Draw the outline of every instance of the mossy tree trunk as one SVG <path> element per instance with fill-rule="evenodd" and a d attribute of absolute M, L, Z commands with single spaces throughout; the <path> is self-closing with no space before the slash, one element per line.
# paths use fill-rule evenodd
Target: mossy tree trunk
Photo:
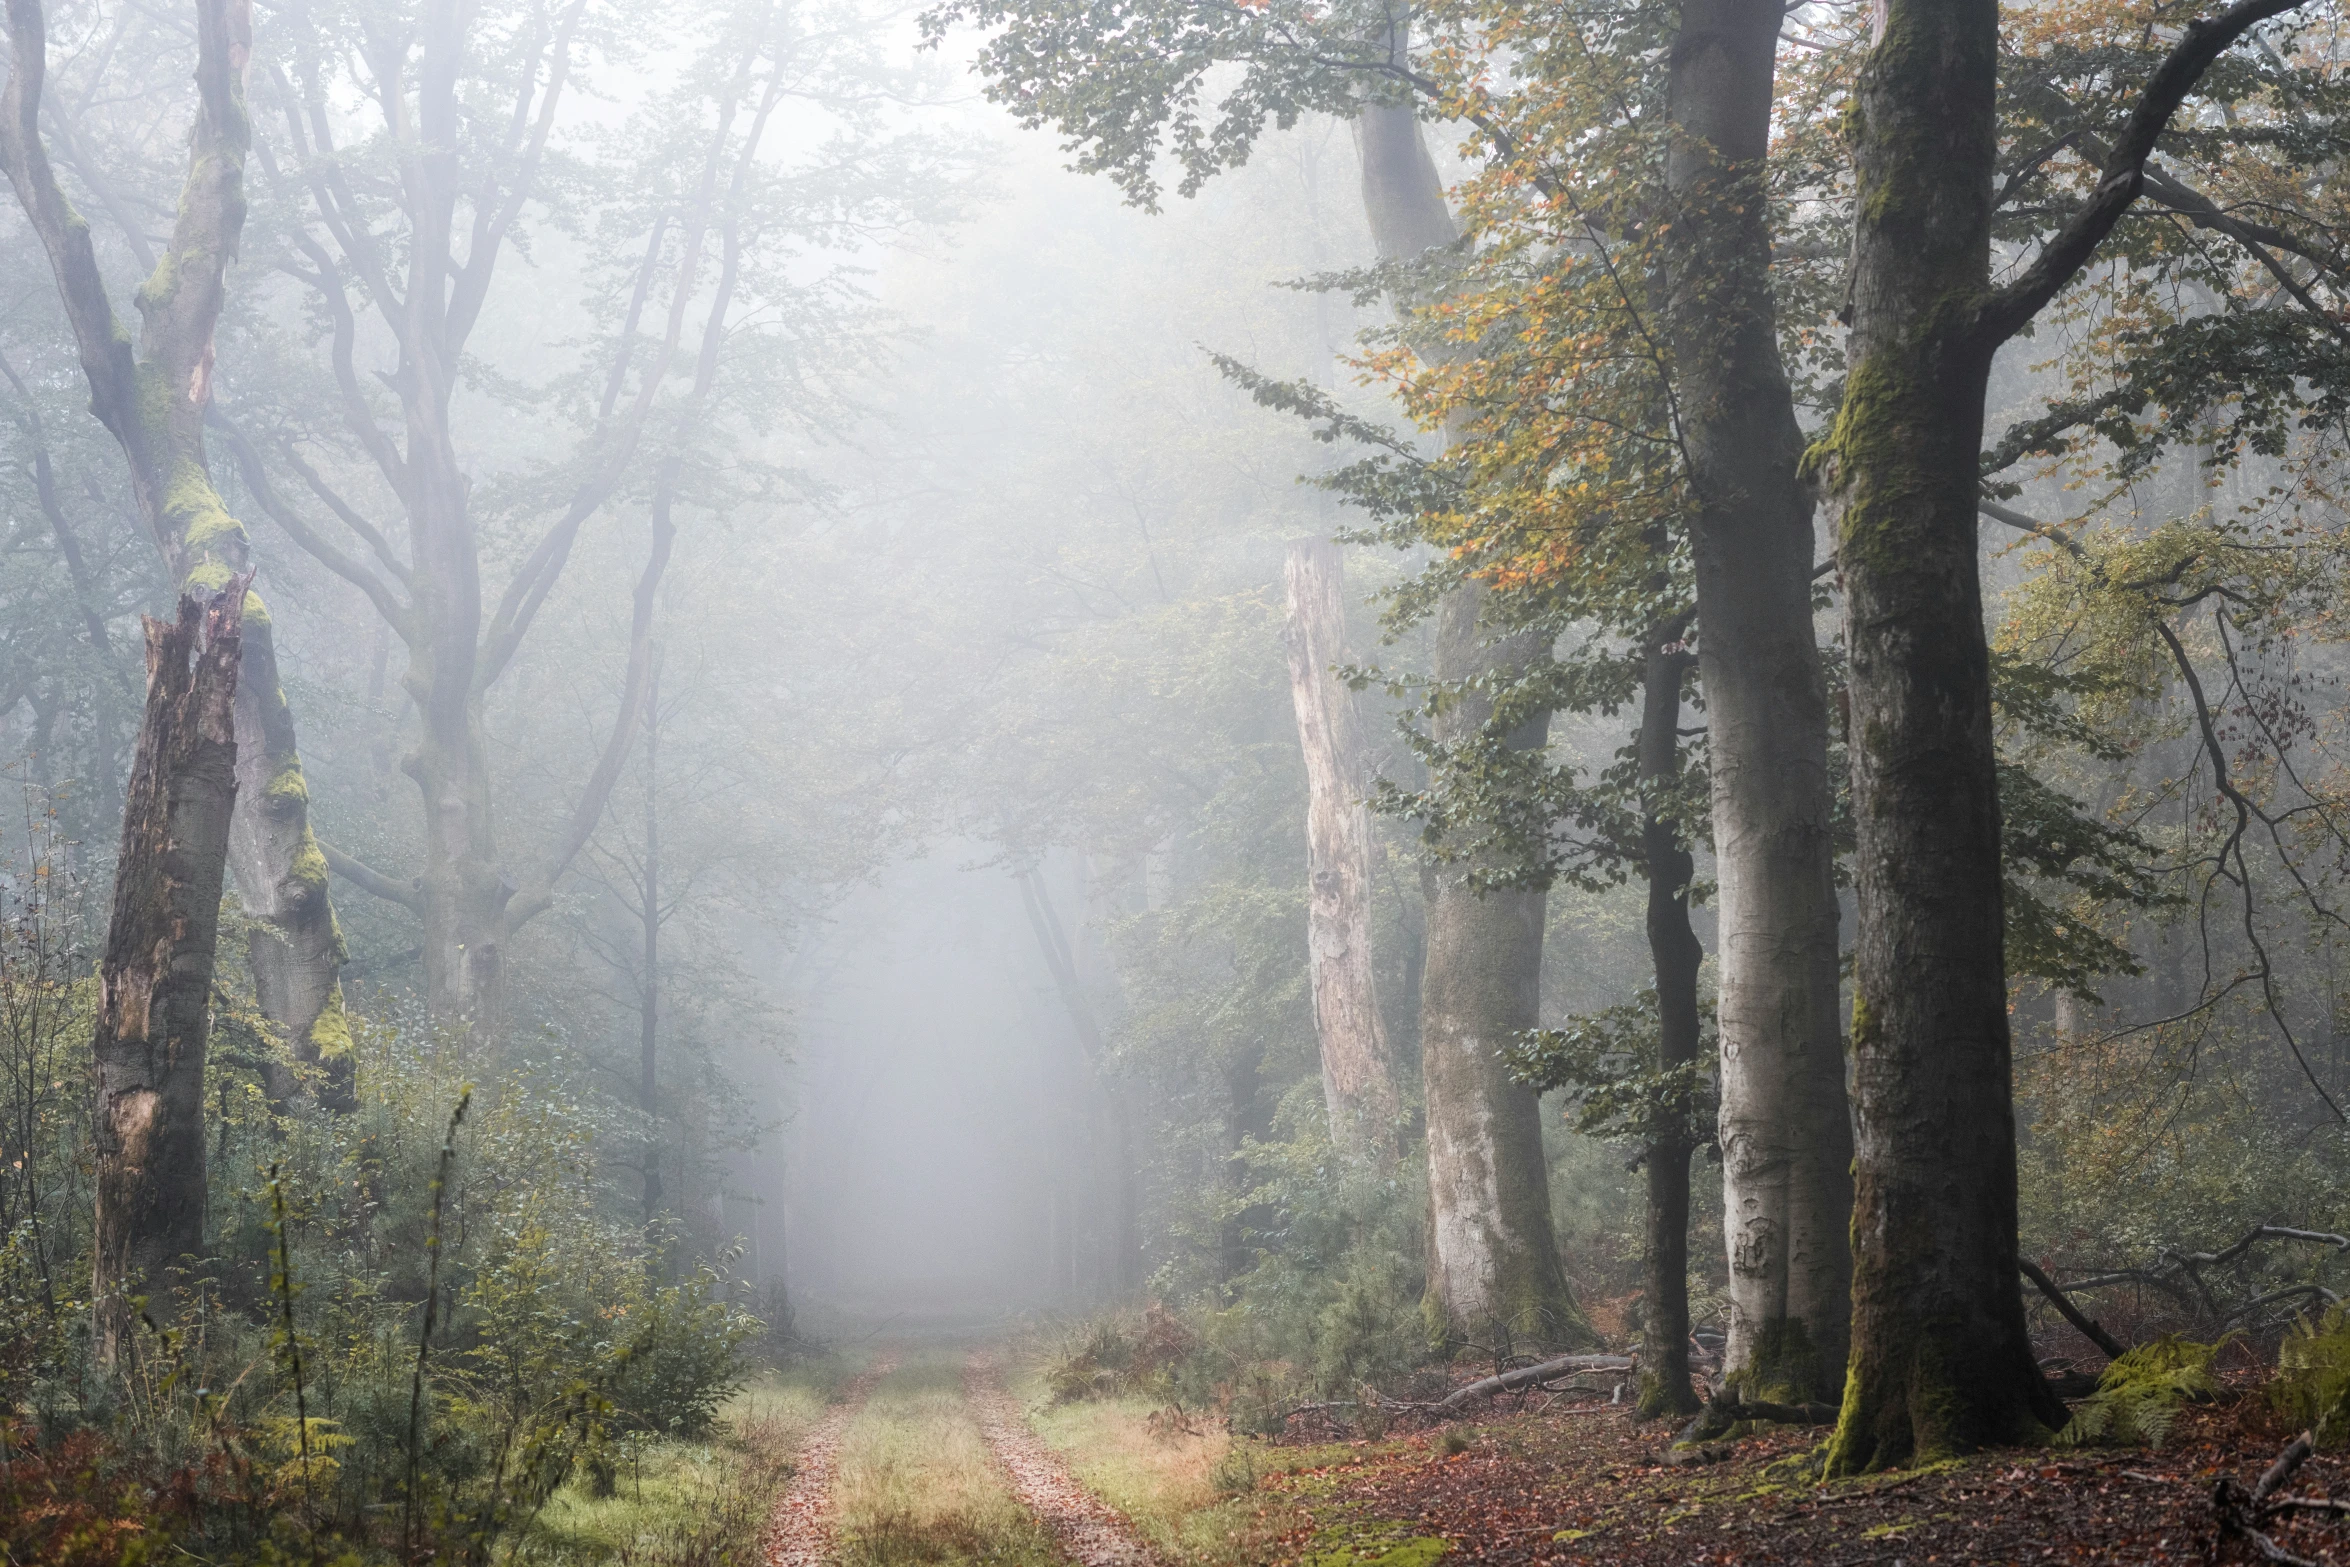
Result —
<path fill-rule="evenodd" d="M 1285 633 L 1292 699 L 1307 775 L 1308 965 L 1325 1105 L 1334 1144 L 1353 1160 L 1391 1162 L 1398 1152 L 1401 1107 L 1376 990 L 1371 921 L 1372 826 L 1365 798 L 1370 780 L 1362 722 L 1354 692 L 1332 670 L 1345 661 L 1343 558 L 1336 543 L 1309 537 L 1289 544 L 1284 573 L 1287 613 Z"/>
<path fill-rule="evenodd" d="M 1676 621 L 1658 630 L 1646 650 L 1637 763 L 1642 784 L 1653 793 L 1642 818 L 1642 854 L 1647 884 L 1646 929 L 1659 1004 L 1657 1068 L 1664 1073 L 1693 1064 L 1701 1053 L 1701 1026 L 1698 987 L 1704 952 L 1691 924 L 1688 898 L 1695 862 L 1671 809 L 1656 798 L 1679 781 L 1681 689 L 1694 658 L 1679 645 L 1684 627 Z M 1693 1140 L 1684 1106 L 1660 1106 L 1644 1152 L 1647 1203 L 1640 1384 L 1637 1411 L 1642 1417 L 1691 1415 L 1698 1409 L 1689 1360 L 1688 1238 Z"/>
<path fill-rule="evenodd" d="M 1666 168 L 1673 213 L 1669 315 L 1696 504 L 1692 532 L 1719 895 L 1720 1120 L 1731 1316 L 1725 1375 L 1754 1398 L 1832 1402 L 1842 1385 L 1850 1302 L 1851 1137 L 1844 1076 L 1827 703 L 1812 614 L 1813 505 L 1798 473 L 1804 447 L 1776 338 L 1764 172 L 1782 6 L 1775 0 L 1684 0 L 1668 73 L 1674 136 Z"/>
<path fill-rule="evenodd" d="M 199 104 L 172 238 L 135 298 L 144 325 L 137 353 L 112 307 L 85 225 L 59 191 L 39 130 L 46 64 L 45 23 L 39 0 L 10 0 L 7 18 L 17 61 L 0 114 L 0 158 L 52 264 L 91 389 L 91 407 L 129 460 L 135 504 L 182 591 L 216 592 L 233 576 L 251 576 L 249 538 L 213 487 L 203 438 L 213 383 L 214 333 L 245 217 L 244 170 L 250 139 L 244 77 L 251 52 L 250 10 L 234 0 L 196 0 Z M 328 893 L 326 864 L 309 826 L 307 785 L 275 657 L 271 621 L 257 594 L 242 607 L 244 664 L 237 695 L 241 810 L 232 836 L 231 861 L 246 910 L 254 919 L 250 952 L 260 1006 L 326 1105 L 346 1109 L 351 1102 L 350 1038 L 338 980 L 344 953 Z M 297 1085 L 281 1073 L 271 1085 L 274 1098 L 286 1099 Z M 146 255 L 146 239 L 134 231 L 131 242 Z"/>
<path fill-rule="evenodd" d="M 1848 384 L 1835 426 L 1811 458 L 1837 524 L 1839 564 L 1846 584 L 1859 932 L 1852 1031 L 1857 1162 L 1852 1346 L 1842 1413 L 1828 1452 L 1829 1473 L 1851 1473 L 2044 1434 L 2066 1415 L 2033 1361 L 2016 1274 L 2017 1197 L 1997 795 L 1975 519 L 1981 433 L 1992 356 L 2083 267 L 2137 195 L 2154 142 L 2205 69 L 2251 25 L 2293 8 L 2296 0 L 2250 0 L 2188 27 L 2147 83 L 2092 192 L 2009 284 L 1993 288 L 1990 257 L 2000 39 L 1997 0 L 1881 0 L 1852 104 L 1856 194 Z"/>
<path fill-rule="evenodd" d="M 221 595 L 182 596 L 175 624 L 145 619 L 148 692 L 127 794 L 94 1033 L 95 1216 L 93 1285 L 101 1358 L 115 1364 L 128 1348 L 138 1297 L 176 1294 L 173 1271 L 203 1253 L 207 1194 L 204 1086 L 218 919 L 237 781 L 234 711 L 245 581 L 235 577 Z"/>

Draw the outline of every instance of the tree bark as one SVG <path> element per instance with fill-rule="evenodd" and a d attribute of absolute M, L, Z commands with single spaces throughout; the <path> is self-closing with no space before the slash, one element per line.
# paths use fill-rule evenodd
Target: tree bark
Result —
<path fill-rule="evenodd" d="M 1694 1415 L 1700 1404 L 1691 1382 L 1689 1351 L 1688 1244 L 1692 1142 L 1684 1106 L 1661 1108 L 1646 1149 L 1647 1225 L 1638 1414 L 1641 1418 Z M 1669 1072 L 1699 1059 L 1701 1039 L 1698 981 L 1704 952 L 1690 922 L 1688 897 L 1695 864 L 1677 821 L 1651 802 L 1643 813 L 1643 855 L 1647 884 L 1646 928 L 1659 1007 L 1658 1069 Z M 1660 791 L 1678 780 L 1681 686 L 1693 658 L 1677 645 L 1683 628 L 1675 623 L 1653 639 L 1647 651 L 1637 763 L 1643 786 Z"/>
<path fill-rule="evenodd" d="M 1767 206 L 1762 188 L 1782 6 L 1775 0 L 1685 0 L 1669 64 L 1672 281 L 1667 310 L 1696 505 L 1692 533 L 1719 896 L 1720 1119 L 1731 1307 L 1726 1379 L 1755 1400 L 1835 1402 L 1842 1384 L 1850 1307 L 1851 1136 L 1844 1075 L 1827 704 L 1812 615 L 1813 503 L 1798 474 L 1804 445 L 1775 335 Z"/>
<path fill-rule="evenodd" d="M 219 598 L 182 595 L 175 624 L 145 620 L 149 690 L 127 795 L 94 1037 L 96 1176 L 93 1283 L 102 1359 L 115 1364 L 126 1350 L 142 1292 L 175 1292 L 170 1270 L 203 1251 L 207 1196 L 203 1092 L 219 910 L 237 782 L 234 708 L 246 581 L 238 577 Z"/>
<path fill-rule="evenodd" d="M 1401 1107 L 1376 992 L 1371 913 L 1372 827 L 1364 798 L 1369 778 L 1362 724 L 1354 692 L 1331 671 L 1345 659 L 1343 561 L 1338 545 L 1319 537 L 1291 541 L 1286 557 L 1287 643 L 1291 693 L 1307 773 L 1308 959 L 1324 1096 L 1333 1142 L 1351 1159 L 1391 1162 L 1397 1154 Z"/>
<path fill-rule="evenodd" d="M 1498 1052 L 1514 1036 L 1537 1025 L 1546 893 L 1520 890 L 1479 891 L 1471 882 L 1475 866 L 1454 866 L 1431 878 L 1421 990 L 1421 1053 L 1430 1179 L 1429 1278 L 1422 1313 L 1433 1342 L 1450 1343 L 1498 1327 L 1521 1341 L 1572 1348 L 1592 1340 L 1591 1330 L 1569 1292 L 1554 1233 L 1537 1098 L 1504 1071 Z M 1381 259 L 1408 259 L 1454 242 L 1459 236 L 1414 112 L 1408 104 L 1368 104 L 1356 117 L 1365 209 Z M 1480 622 L 1488 590 L 1473 582 L 1447 594 L 1439 606 L 1434 679 L 1464 692 L 1435 722 L 1438 740 L 1465 738 L 1491 717 L 1491 702 L 1462 684 L 1521 671 L 1546 651 L 1537 637 L 1492 637 Z M 1538 749 L 1547 743 L 1547 714 L 1509 737 L 1512 745 Z"/>
<path fill-rule="evenodd" d="M 1975 517 L 1980 437 L 1993 348 L 1972 307 L 1988 297 L 1999 29 L 1996 0 L 1889 0 L 1854 93 L 1856 204 L 1848 387 L 1837 425 L 1817 457 L 1846 587 L 1859 932 L 1852 1031 L 1857 1162 L 1851 1364 L 1827 1468 L 1841 1475 L 2037 1436 L 2066 1418 L 2033 1361 L 2016 1274 L 2017 1200 L 1998 811 Z"/>
<path fill-rule="evenodd" d="M 1505 1045 L 1537 1025 L 1546 893 L 1475 885 L 1475 863 L 1439 868 L 1428 915 L 1428 951 L 1423 986 L 1422 1053 L 1431 1200 L 1431 1276 L 1422 1309 L 1433 1342 L 1455 1342 L 1499 1329 L 1515 1344 L 1575 1348 L 1594 1337 L 1567 1285 L 1554 1232 L 1536 1094 L 1519 1084 L 1502 1064 Z M 1541 652 L 1537 638 L 1523 635 L 1496 643 L 1480 624 L 1488 590 L 1474 583 L 1446 594 L 1438 610 L 1435 678 L 1452 692 L 1433 727 L 1439 743 L 1465 739 L 1491 721 L 1492 701 L 1472 682 L 1495 671 L 1521 668 Z M 1513 748 L 1537 750 L 1547 742 L 1549 714 L 1529 720 L 1507 738 Z"/>
<path fill-rule="evenodd" d="M 211 483 L 203 436 L 214 370 L 214 332 L 245 217 L 244 168 L 251 135 L 244 108 L 244 80 L 251 49 L 249 8 L 226 0 L 197 0 L 199 102 L 188 167 L 169 248 L 136 296 L 144 327 L 137 357 L 113 310 L 86 228 L 63 200 L 38 130 L 47 55 L 40 0 L 8 0 L 8 21 L 17 59 L 0 112 L 0 158 L 52 264 L 92 394 L 91 408 L 124 450 L 139 511 L 181 591 L 215 592 L 236 575 L 250 579 L 249 538 Z M 319 1102 L 342 1109 L 351 1103 L 350 1038 L 338 981 L 344 950 L 328 896 L 326 864 L 309 826 L 307 785 L 277 666 L 269 616 L 257 595 L 242 610 L 244 668 L 237 689 L 241 810 L 229 850 L 244 905 L 256 921 L 251 950 L 259 1004 L 295 1059 L 317 1069 Z M 273 1073 L 272 1097 L 288 1098 L 296 1084 Z"/>

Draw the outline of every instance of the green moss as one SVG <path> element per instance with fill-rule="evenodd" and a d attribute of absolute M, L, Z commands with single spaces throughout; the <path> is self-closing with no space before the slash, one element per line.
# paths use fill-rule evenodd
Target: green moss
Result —
<path fill-rule="evenodd" d="M 225 589 L 232 575 L 226 564 L 215 560 L 205 560 L 191 567 L 182 583 L 182 591 L 201 590 L 208 593 L 217 593 Z"/>
<path fill-rule="evenodd" d="M 243 526 L 227 511 L 203 466 L 187 458 L 175 460 L 162 503 L 165 517 L 191 555 L 205 553 L 228 539 L 243 540 Z"/>
<path fill-rule="evenodd" d="M 1430 1567 L 1451 1551 L 1450 1542 L 1438 1537 L 1408 1533 L 1409 1525 L 1372 1523 L 1336 1526 L 1319 1531 L 1312 1546 L 1299 1559 L 1300 1567 Z"/>
<path fill-rule="evenodd" d="M 325 1007 L 310 1027 L 309 1038 L 319 1060 L 338 1060 L 350 1057 L 354 1050 L 354 1042 L 339 985 L 329 990 Z"/>
<path fill-rule="evenodd" d="M 1879 1026 L 1865 992 L 1856 987 L 1853 998 L 1850 1032 L 1850 1049 L 1856 1054 L 1873 1048 L 1880 1042 Z"/>
<path fill-rule="evenodd" d="M 307 805 L 309 798 L 306 780 L 298 762 L 290 762 L 273 778 L 263 791 L 264 799 L 272 803 L 295 802 Z"/>
<path fill-rule="evenodd" d="M 135 296 L 136 302 L 142 311 L 149 311 L 169 302 L 176 293 L 179 285 L 180 253 L 168 248 L 160 257 L 152 273 L 140 286 Z"/>
<path fill-rule="evenodd" d="M 172 392 L 162 371 L 152 363 L 140 363 L 137 372 L 137 396 L 140 419 L 149 440 L 159 450 L 167 438 L 172 401 Z"/>
<path fill-rule="evenodd" d="M 1752 1351 L 1746 1363 L 1725 1380 L 1747 1401 L 1799 1404 L 1823 1397 L 1830 1391 L 1830 1379 L 1842 1369 L 1822 1365 L 1819 1352 L 1801 1319 L 1783 1317 L 1764 1321 L 1752 1334 Z"/>
<path fill-rule="evenodd" d="M 313 892 L 323 892 L 326 887 L 329 873 L 325 857 L 314 836 L 305 828 L 302 842 L 287 873 L 287 879 L 305 886 Z"/>

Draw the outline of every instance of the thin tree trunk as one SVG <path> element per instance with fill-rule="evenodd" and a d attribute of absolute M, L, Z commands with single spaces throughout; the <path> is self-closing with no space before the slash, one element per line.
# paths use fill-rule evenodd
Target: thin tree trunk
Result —
<path fill-rule="evenodd" d="M 1692 1142 L 1685 1113 L 1672 1105 L 1653 1130 L 1646 1147 L 1647 1226 L 1640 1382 L 1637 1413 L 1642 1417 L 1692 1415 L 1698 1407 L 1689 1362 L 1688 1235 Z M 1704 953 L 1691 925 L 1688 899 L 1695 864 L 1677 821 L 1651 803 L 1643 819 L 1643 854 L 1647 884 L 1646 927 L 1659 1005 L 1658 1068 L 1666 1072 L 1697 1061 L 1701 1044 L 1698 980 Z M 1637 762 L 1641 783 L 1652 791 L 1667 788 L 1678 779 L 1681 686 L 1693 658 L 1677 646 L 1683 628 L 1677 623 L 1653 639 L 1647 652 Z"/>
<path fill-rule="evenodd" d="M 658 692 L 659 664 L 657 649 L 648 676 L 645 716 L 645 839 L 640 911 L 642 924 L 642 973 L 640 983 L 640 1049 L 638 1091 L 639 1107 L 647 1128 L 643 1154 L 643 1218 L 648 1226 L 655 1220 L 662 1200 L 660 1114 L 658 1087 L 658 1023 L 661 977 L 659 943 L 661 918 L 659 813 L 657 795 L 660 721 Z"/>
<path fill-rule="evenodd" d="M 1684 430 L 1697 498 L 1693 541 L 1719 897 L 1720 1120 L 1731 1308 L 1726 1378 L 1752 1399 L 1833 1403 L 1842 1384 L 1849 1311 L 1850 1128 L 1844 1080 L 1827 704 L 1812 615 L 1813 504 L 1799 477 L 1803 443 L 1777 343 L 1768 274 L 1770 239 L 1761 177 L 1768 140 L 1778 31 L 1784 8 L 1777 0 L 1685 0 L 1670 63 L 1669 101 L 1675 133 L 1666 171 L 1673 203 L 1673 282 L 1668 305 Z"/>
<path fill-rule="evenodd" d="M 1321 537 L 1291 541 L 1286 557 L 1287 644 L 1292 700 L 1306 767 L 1308 794 L 1308 959 L 1324 1097 L 1333 1140 L 1343 1153 L 1358 1160 L 1390 1161 L 1396 1156 L 1401 1107 L 1375 987 L 1371 911 L 1372 836 L 1365 796 L 1368 778 L 1363 729 L 1354 692 L 1331 671 L 1345 659 L 1343 558 L 1337 545 Z"/>
<path fill-rule="evenodd" d="M 1591 1340 L 1591 1331 L 1569 1292 L 1553 1228 L 1537 1098 L 1501 1068 L 1500 1047 L 1537 1023 L 1546 895 L 1537 891 L 1481 891 L 1470 882 L 1474 866 L 1454 866 L 1435 875 L 1429 900 L 1421 991 L 1421 1054 L 1430 1184 L 1429 1279 L 1422 1310 L 1433 1342 L 1451 1343 L 1498 1328 L 1519 1341 L 1573 1347 Z M 1410 258 L 1452 243 L 1458 235 L 1415 116 L 1409 105 L 1370 105 L 1356 119 L 1366 214 L 1382 259 Z M 1479 621 L 1488 591 L 1474 582 L 1448 593 L 1439 606 L 1434 676 L 1446 688 L 1521 671 L 1545 652 L 1536 639 L 1493 639 Z M 1490 701 L 1470 691 L 1438 717 L 1438 740 L 1472 734 L 1490 716 Z M 1515 747 L 1538 749 L 1548 742 L 1546 714 L 1509 738 Z"/>
<path fill-rule="evenodd" d="M 1856 178 L 1849 383 L 1835 430 L 1821 450 L 1823 493 L 1836 518 L 1847 601 L 1858 933 L 1852 1031 L 1857 1162 L 1851 1363 L 1828 1470 L 1842 1475 L 2040 1435 L 2066 1417 L 2035 1365 L 2017 1279 L 2017 1182 L 2003 934 L 2000 829 L 1975 519 L 1980 440 L 1993 349 L 1967 303 L 1988 299 L 1999 32 L 1996 0 L 1890 0 L 1854 92 Z"/>
<path fill-rule="evenodd" d="M 1109 1121 L 1114 1189 L 1114 1257 L 1108 1282 L 1113 1291 L 1122 1295 L 1140 1286 L 1142 1279 L 1140 1180 L 1130 1106 L 1108 1077 L 1107 1044 L 1084 988 L 1067 936 L 1038 873 L 1030 869 L 1019 876 L 1027 918 L 1079 1043 L 1093 1088 Z"/>
<path fill-rule="evenodd" d="M 237 781 L 234 717 L 245 581 L 233 578 L 219 598 L 181 597 L 176 624 L 145 620 L 149 688 L 127 796 L 94 1037 L 96 1176 L 93 1284 L 101 1357 L 111 1365 L 124 1355 L 140 1296 L 177 1293 L 170 1271 L 203 1251 L 207 1196 L 203 1091 L 219 909 Z"/>

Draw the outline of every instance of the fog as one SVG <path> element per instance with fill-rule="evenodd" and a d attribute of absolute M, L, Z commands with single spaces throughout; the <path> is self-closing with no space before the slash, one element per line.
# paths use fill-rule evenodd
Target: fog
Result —
<path fill-rule="evenodd" d="M 69 998 L 11 1049 L 0 1233 L 67 1237 L 7 1276 L 66 1343 L 55 1278 L 135 1298 L 94 1247 L 99 1134 L 68 1082 L 99 1081 L 100 969 L 135 824 L 147 616 L 236 614 L 235 801 L 217 835 L 221 929 L 173 916 L 196 1079 L 177 1088 L 189 1210 L 170 1256 L 236 1257 L 250 1308 L 303 1233 L 356 1342 L 436 1300 L 440 1225 L 462 1225 L 468 1324 L 560 1277 L 574 1322 L 721 1302 L 776 1361 L 880 1334 L 1024 1330 L 1167 1307 L 1232 1382 L 1346 1398 L 1473 1351 L 1670 1340 L 1783 1315 L 1809 1257 L 1821 1344 L 1842 1342 L 1863 902 L 1855 788 L 1849 544 L 1814 503 L 1846 381 L 1850 182 L 1826 109 L 1850 84 L 1808 75 L 1782 126 L 1747 347 L 1769 361 L 1700 408 L 1681 396 L 1697 355 L 1655 313 L 1695 310 L 1658 194 L 1661 49 L 1608 34 L 1628 95 L 1522 102 L 1539 178 L 1461 92 L 1535 93 L 1542 65 L 1491 40 L 1382 38 L 1460 91 L 1319 76 L 1328 59 L 1050 40 L 1051 8 L 969 6 L 939 23 L 861 3 L 349 3 L 180 9 L 66 0 L 49 7 L 42 146 L 13 153 L 1 393 L 0 748 L 25 803 L 7 827 L 11 995 Z M 1927 824 L 1973 823 L 1986 1092 L 2023 1132 L 1993 1156 L 2001 1239 L 2104 1264 L 2191 1239 L 2341 1188 L 2335 888 L 2350 857 L 2329 760 L 2341 724 L 2338 391 L 2302 360 L 2177 367 L 2129 358 L 2201 321 L 2299 298 L 2148 245 L 1996 359 L 1979 555 L 1926 608 L 1959 603 L 1976 798 Z M 1693 517 L 1727 507 L 1694 429 L 1740 399 L 1772 400 L 1773 558 L 1730 586 L 1776 593 L 1779 652 L 1708 658 Z M 1767 1045 L 1802 1116 L 1724 1067 Z M 1777 679 L 1732 725 L 1721 676 Z M 1033 44 L 1063 76 L 1006 82 Z"/>

